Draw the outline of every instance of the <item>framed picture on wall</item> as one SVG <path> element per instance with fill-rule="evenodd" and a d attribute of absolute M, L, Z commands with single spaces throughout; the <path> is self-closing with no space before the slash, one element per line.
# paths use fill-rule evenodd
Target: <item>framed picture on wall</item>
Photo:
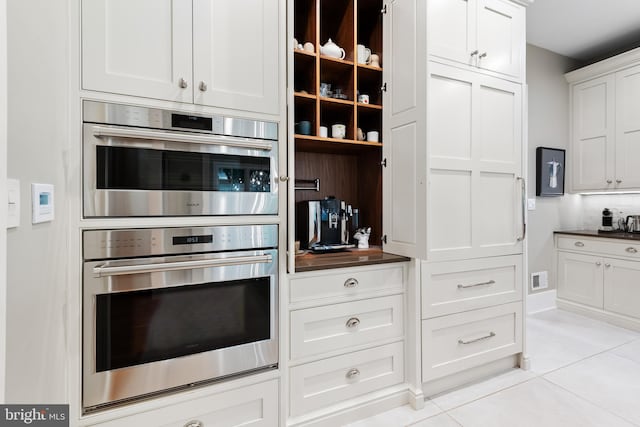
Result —
<path fill-rule="evenodd" d="M 564 195 L 565 170 L 565 150 L 545 147 L 536 147 L 536 196 L 560 196 Z"/>

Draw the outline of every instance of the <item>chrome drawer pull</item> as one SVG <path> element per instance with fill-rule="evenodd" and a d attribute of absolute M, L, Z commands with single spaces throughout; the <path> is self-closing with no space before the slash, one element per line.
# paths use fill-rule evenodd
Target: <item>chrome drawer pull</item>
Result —
<path fill-rule="evenodd" d="M 344 287 L 347 288 L 352 288 L 356 287 L 359 283 L 357 279 L 353 278 L 348 278 L 344 283 Z"/>
<path fill-rule="evenodd" d="M 636 253 L 639 251 L 635 248 L 633 247 L 630 247 L 626 248 L 626 251 L 630 253 Z"/>
<path fill-rule="evenodd" d="M 459 284 L 457 285 L 458 289 L 463 289 L 481 286 L 485 286 L 494 284 L 497 283 L 493 280 L 488 280 L 490 281 L 478 283 L 469 285 L 465 285 Z"/>
<path fill-rule="evenodd" d="M 358 369 L 354 368 L 348 371 L 345 376 L 346 376 L 347 379 L 352 379 L 359 376 L 360 375 L 360 371 Z"/>
<path fill-rule="evenodd" d="M 491 338 L 497 335 L 493 332 L 490 332 L 489 335 L 488 335 L 474 339 L 467 341 L 460 339 L 458 341 L 459 344 L 465 345 L 473 343 Z"/>
<path fill-rule="evenodd" d="M 601 261 L 600 263 L 599 261 L 594 264 L 597 266 L 601 266 Z"/>
<path fill-rule="evenodd" d="M 348 328 L 352 328 L 356 327 L 360 324 L 360 320 L 358 318 L 354 317 L 351 318 L 346 321 L 346 327 Z"/>
<path fill-rule="evenodd" d="M 204 423 L 198 420 L 193 420 L 188 422 L 183 426 L 186 427 L 204 427 Z"/>
<path fill-rule="evenodd" d="M 612 267 L 611 266 L 611 264 L 609 263 L 605 263 L 605 267 L 608 268 Z"/>
<path fill-rule="evenodd" d="M 577 247 L 584 247 L 584 243 L 579 241 L 578 241 L 573 244 Z"/>

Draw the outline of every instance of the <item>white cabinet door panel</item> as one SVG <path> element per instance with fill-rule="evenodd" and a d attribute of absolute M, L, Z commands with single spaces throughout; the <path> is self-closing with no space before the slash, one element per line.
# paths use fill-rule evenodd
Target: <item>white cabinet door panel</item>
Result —
<path fill-rule="evenodd" d="M 192 102 L 192 63 L 191 20 L 192 8 L 190 0 L 93 0 L 82 2 L 82 85 L 84 89 L 182 102 Z M 179 85 L 182 78 L 188 86 L 184 89 Z"/>
<path fill-rule="evenodd" d="M 628 261 L 605 258 L 603 262 L 605 266 L 604 273 L 604 309 L 616 313 L 634 317 L 640 318 L 640 263 L 636 261 Z"/>
<path fill-rule="evenodd" d="M 428 5 L 428 32 L 429 52 L 434 55 L 454 60 L 471 65 L 475 65 L 475 57 L 471 55 L 476 48 L 476 16 L 477 0 L 429 0 Z"/>
<path fill-rule="evenodd" d="M 281 55 L 280 40 L 279 0 L 194 0 L 193 8 L 194 78 L 194 103 L 269 114 L 278 114 L 280 105 L 279 94 L 280 83 L 279 72 Z M 201 90 L 201 82 L 206 86 L 206 90 Z"/>
<path fill-rule="evenodd" d="M 430 176 L 430 203 L 434 208 L 430 214 L 431 226 L 430 251 L 435 253 L 456 251 L 457 252 L 470 250 L 472 246 L 472 178 L 470 171 L 443 170 L 432 170 Z"/>
<path fill-rule="evenodd" d="M 476 244 L 487 255 L 514 252 L 514 247 L 518 245 L 516 240 L 521 230 L 521 204 L 516 203 L 520 189 L 514 175 L 508 174 L 481 172 L 475 190 L 476 204 L 474 229 L 476 233 Z"/>
<path fill-rule="evenodd" d="M 601 257 L 564 252 L 558 252 L 558 270 L 557 274 L 558 286 L 558 297 L 598 308 L 603 308 L 603 262 Z"/>
<path fill-rule="evenodd" d="M 432 121 L 430 132 L 432 138 L 430 146 L 430 154 L 432 158 L 445 158 L 471 160 L 472 131 L 471 127 L 472 103 L 472 86 L 471 82 L 440 75 L 434 75 L 430 83 L 430 95 L 438 100 L 437 107 L 430 109 Z"/>
<path fill-rule="evenodd" d="M 640 167 L 638 167 L 638 159 L 640 159 L 640 65 L 626 70 L 616 73 L 616 141 L 615 148 L 616 164 L 615 171 L 616 187 L 621 189 L 640 188 Z"/>

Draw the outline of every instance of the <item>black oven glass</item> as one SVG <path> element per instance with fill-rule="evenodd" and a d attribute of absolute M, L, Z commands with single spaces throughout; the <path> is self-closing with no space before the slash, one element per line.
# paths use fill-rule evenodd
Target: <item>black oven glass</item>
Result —
<path fill-rule="evenodd" d="M 269 277 L 210 283 L 168 288 L 96 295 L 96 369 L 99 372 L 178 357 L 270 339 L 271 297 Z"/>
<path fill-rule="evenodd" d="M 270 159 L 266 157 L 258 157 L 192 152 L 106 146 L 97 146 L 97 188 L 119 190 L 163 190 L 244 192 L 270 192 Z"/>

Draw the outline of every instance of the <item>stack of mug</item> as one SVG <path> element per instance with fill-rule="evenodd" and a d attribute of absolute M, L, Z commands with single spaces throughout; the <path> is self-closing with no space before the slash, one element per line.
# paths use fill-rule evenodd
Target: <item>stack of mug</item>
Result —
<path fill-rule="evenodd" d="M 364 45 L 358 43 L 357 48 L 357 63 L 362 64 L 369 65 L 375 67 L 380 67 L 380 59 L 378 54 L 372 54 L 371 50 Z"/>

